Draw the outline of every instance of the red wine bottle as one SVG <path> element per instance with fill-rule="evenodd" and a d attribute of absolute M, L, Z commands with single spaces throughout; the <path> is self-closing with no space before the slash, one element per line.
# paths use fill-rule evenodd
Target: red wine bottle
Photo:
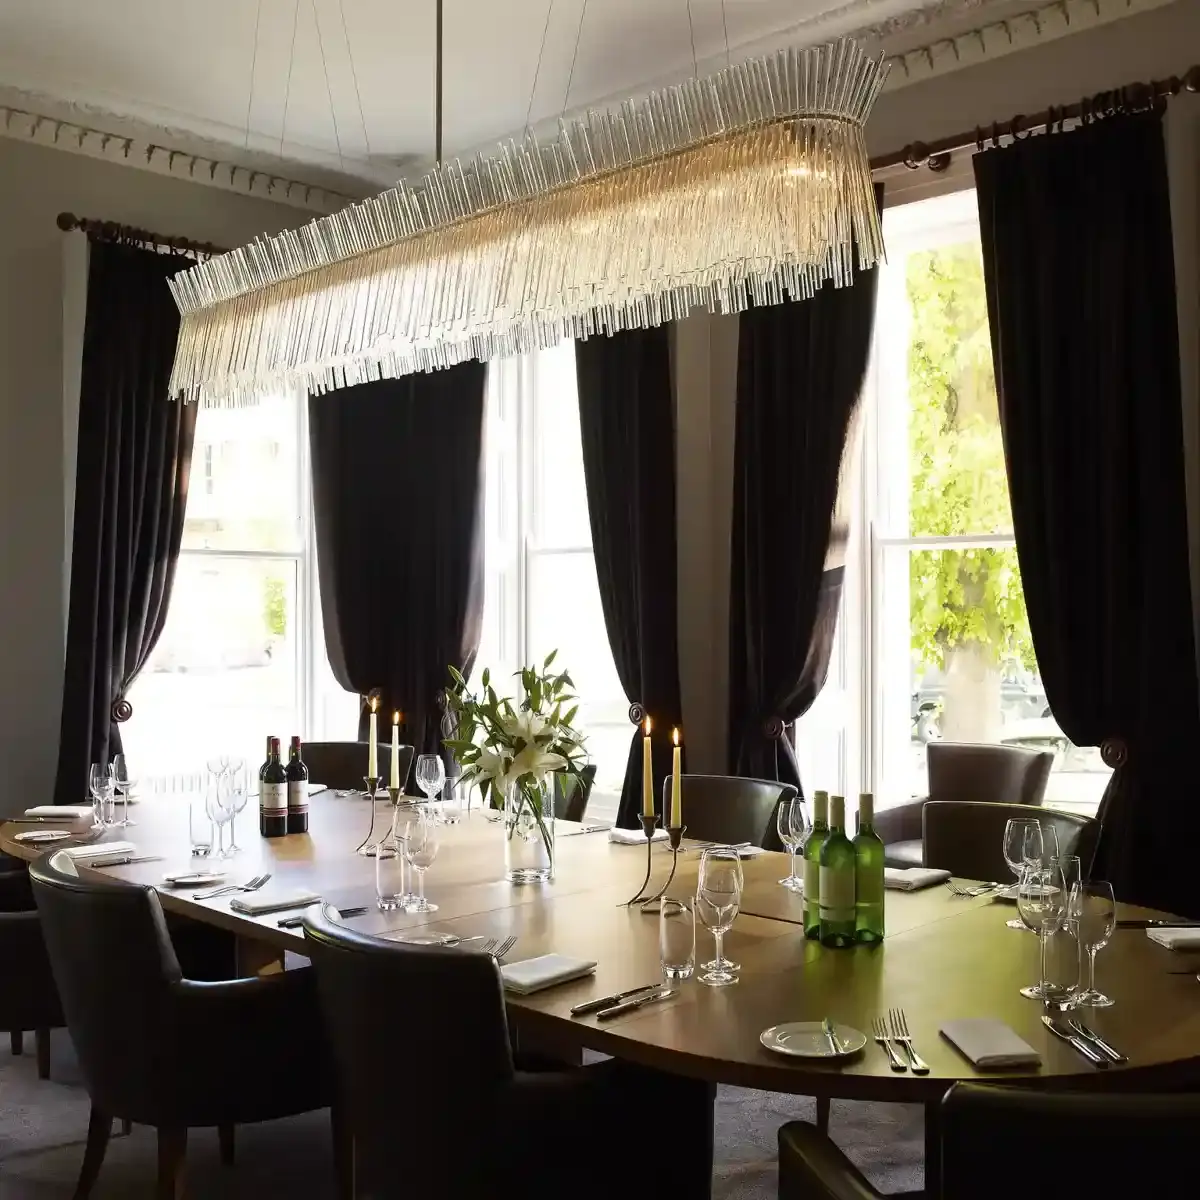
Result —
<path fill-rule="evenodd" d="M 302 759 L 300 737 L 294 735 L 291 739 L 288 764 L 286 768 L 287 792 L 287 834 L 307 833 L 309 828 L 308 770 Z"/>
<path fill-rule="evenodd" d="M 272 736 L 269 740 L 269 755 L 260 773 L 260 832 L 263 837 L 280 837 L 287 833 L 288 816 L 287 775 L 280 757 L 280 739 Z"/>

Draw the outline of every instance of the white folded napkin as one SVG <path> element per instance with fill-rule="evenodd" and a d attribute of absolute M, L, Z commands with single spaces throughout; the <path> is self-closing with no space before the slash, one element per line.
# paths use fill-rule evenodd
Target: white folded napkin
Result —
<path fill-rule="evenodd" d="M 1146 933 L 1149 938 L 1156 943 L 1170 950 L 1193 950 L 1200 949 L 1200 927 L 1178 928 L 1147 928 Z"/>
<path fill-rule="evenodd" d="M 123 857 L 134 854 L 136 847 L 134 843 L 127 841 L 110 841 L 63 848 L 60 853 L 67 855 L 75 860 L 86 860 L 96 858 Z"/>
<path fill-rule="evenodd" d="M 1021 1038 L 1004 1022 L 990 1018 L 963 1018 L 947 1022 L 940 1031 L 972 1064 L 981 1070 L 1040 1065 L 1041 1059 L 1037 1051 Z"/>
<path fill-rule="evenodd" d="M 92 816 L 92 806 L 50 805 L 40 805 L 26 809 L 24 815 L 28 817 L 45 817 L 69 819 L 82 819 Z"/>
<path fill-rule="evenodd" d="M 884 867 L 884 883 L 886 888 L 908 891 L 914 891 L 941 883 L 950 877 L 950 870 L 919 867 L 902 868 Z"/>
<path fill-rule="evenodd" d="M 645 844 L 646 838 L 643 831 L 613 827 L 609 832 L 609 841 L 618 844 L 626 845 Z M 651 841 L 661 841 L 669 839 L 667 833 L 663 828 L 655 828 Z"/>
<path fill-rule="evenodd" d="M 235 897 L 229 902 L 231 910 L 247 915 L 261 915 L 294 908 L 306 907 L 321 900 L 320 894 L 302 888 L 270 889 Z"/>
<path fill-rule="evenodd" d="M 526 995 L 592 974 L 597 966 L 596 962 L 553 953 L 501 966 L 501 973 L 505 989 L 520 995 Z"/>

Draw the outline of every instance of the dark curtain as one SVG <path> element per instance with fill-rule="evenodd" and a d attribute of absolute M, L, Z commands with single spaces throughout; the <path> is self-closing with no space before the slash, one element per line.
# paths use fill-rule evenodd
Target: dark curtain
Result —
<path fill-rule="evenodd" d="M 1200 738 L 1186 521 L 1173 249 L 1161 114 L 1107 118 L 1070 132 L 1028 139 L 975 157 L 990 325 L 1018 555 L 1038 662 L 1054 718 L 1075 745 L 1099 747 L 1114 771 L 1100 809 L 1103 829 L 1093 876 L 1111 880 L 1118 898 L 1200 917 L 1200 889 L 1183 849 L 1200 840 L 1200 812 L 1193 795 L 1194 749 Z"/>
<path fill-rule="evenodd" d="M 148 659 L 164 626 L 181 542 L 197 407 L 167 397 L 180 318 L 167 280 L 192 260 L 128 245 L 91 242 L 80 394 L 73 540 L 63 698 L 55 802 L 76 804 L 86 798 L 89 763 L 107 761 L 122 750 L 119 724 L 132 714 L 125 693 Z"/>
<path fill-rule="evenodd" d="M 630 718 L 636 723 L 651 716 L 656 808 L 661 810 L 662 782 L 671 770 L 671 730 L 681 724 L 677 631 L 675 449 L 669 325 L 576 342 L 576 357 L 582 448 L 596 568 L 605 623 L 619 679 L 631 703 Z M 633 733 L 617 820 L 620 827 L 637 828 L 642 799 L 642 731 Z"/>
<path fill-rule="evenodd" d="M 380 739 L 389 738 L 393 710 L 403 713 L 402 738 L 420 753 L 442 752 L 442 690 L 448 683 L 449 664 L 468 674 L 480 643 L 483 599 L 483 431 L 486 366 L 473 361 L 444 370 L 367 383 L 309 399 L 316 542 L 325 638 L 332 670 L 340 685 L 363 696 L 378 694 Z M 364 704 L 358 736 L 366 738 L 367 718 Z"/>
<path fill-rule="evenodd" d="M 810 299 L 748 310 L 740 316 L 736 408 L 731 566 L 728 760 L 731 775 L 780 780 L 801 787 L 797 762 L 786 728 L 809 709 L 825 682 L 833 645 L 843 581 L 847 526 L 837 509 L 842 463 L 856 414 L 868 360 L 874 316 L 877 271 L 860 271 L 851 285 L 839 288 L 827 283 Z"/>

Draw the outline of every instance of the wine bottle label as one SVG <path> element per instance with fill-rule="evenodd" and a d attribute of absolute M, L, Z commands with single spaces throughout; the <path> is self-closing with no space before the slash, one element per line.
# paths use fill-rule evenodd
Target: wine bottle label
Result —
<path fill-rule="evenodd" d="M 819 886 L 820 914 L 822 922 L 853 922 L 855 918 L 855 876 L 853 871 L 822 866 L 819 873 Z"/>
<path fill-rule="evenodd" d="M 287 811 L 293 814 L 306 813 L 308 809 L 308 787 L 306 781 L 290 781 L 287 785 Z"/>
<path fill-rule="evenodd" d="M 286 783 L 274 783 L 260 782 L 260 811 L 264 816 L 275 817 L 281 817 L 286 816 L 288 808 L 288 787 Z"/>

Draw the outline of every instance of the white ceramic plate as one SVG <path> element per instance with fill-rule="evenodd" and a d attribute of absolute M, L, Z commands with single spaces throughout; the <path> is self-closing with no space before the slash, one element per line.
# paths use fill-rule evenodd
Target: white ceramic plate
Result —
<path fill-rule="evenodd" d="M 178 887 L 195 887 L 218 883 L 224 880 L 229 872 L 221 871 L 192 871 L 190 872 L 180 872 L 164 875 L 163 882 L 169 886 Z"/>
<path fill-rule="evenodd" d="M 34 830 L 21 833 L 14 836 L 13 840 L 18 842 L 33 843 L 55 842 L 73 836 L 69 831 L 61 830 Z"/>
<path fill-rule="evenodd" d="M 822 1023 L 818 1021 L 786 1023 L 768 1028 L 761 1033 L 760 1040 L 765 1048 L 784 1055 L 805 1058 L 827 1059 L 847 1057 L 863 1049 L 868 1040 L 864 1034 L 854 1028 L 834 1022 L 833 1028 L 840 1052 L 835 1054 L 831 1048 Z"/>

